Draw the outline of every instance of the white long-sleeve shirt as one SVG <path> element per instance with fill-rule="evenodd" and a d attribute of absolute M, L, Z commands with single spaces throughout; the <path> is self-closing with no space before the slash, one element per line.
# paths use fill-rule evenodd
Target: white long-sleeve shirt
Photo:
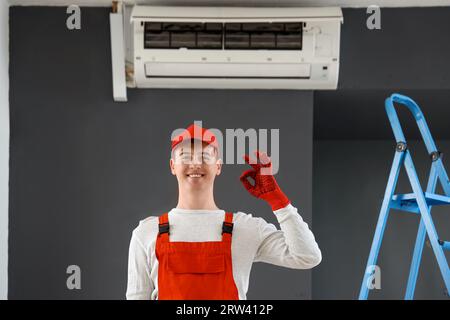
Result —
<path fill-rule="evenodd" d="M 311 231 L 300 215 L 295 207 L 290 204 L 286 207 L 274 212 L 282 230 L 280 230 L 260 217 L 254 217 L 250 214 L 238 212 L 233 215 L 232 252 L 232 259 L 233 275 L 238 291 L 240 300 L 245 300 L 248 289 L 250 273 L 253 262 L 263 262 L 294 269 L 309 269 L 319 264 L 322 258 L 320 250 Z M 128 279 L 126 299 L 158 300 L 158 261 L 155 254 L 156 239 L 158 232 L 158 216 L 150 216 L 140 222 L 132 234 L 129 251 Z M 222 241 L 222 226 L 225 216 L 225 210 L 190 210 L 173 208 L 169 213 L 170 233 L 169 237 L 170 241 L 187 241 L 191 242 Z"/>

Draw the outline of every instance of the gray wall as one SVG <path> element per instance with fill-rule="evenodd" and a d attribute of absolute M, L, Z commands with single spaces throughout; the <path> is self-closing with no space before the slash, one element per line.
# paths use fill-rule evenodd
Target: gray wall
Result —
<path fill-rule="evenodd" d="M 313 299 L 357 299 L 369 253 L 394 154 L 395 141 L 377 140 L 321 140 L 314 143 L 314 173 L 313 192 L 314 214 L 314 230 L 322 249 L 323 261 L 313 272 Z M 370 299 L 402 299 L 405 291 L 420 216 L 403 212 L 392 210 L 388 221 L 378 261 L 381 271 L 381 290 L 371 290 Z M 445 299 L 445 286 L 431 247 L 425 246 L 417 285 L 415 299 Z M 421 142 L 414 141 L 409 143 L 419 178 L 423 186 L 426 186 L 430 167 L 430 160 L 424 146 Z M 442 239 L 450 239 L 449 207 L 434 207 L 432 211 L 435 224 L 438 234 Z M 396 193 L 412 192 L 403 168 Z M 450 141 L 436 141 L 438 148 L 445 154 L 450 154 Z M 444 162 L 449 169 L 448 158 L 444 157 Z"/>
<path fill-rule="evenodd" d="M 393 93 L 397 92 L 411 97 L 422 108 L 427 120 L 432 127 L 432 134 L 439 139 L 450 140 L 450 132 L 449 128 L 450 110 L 449 104 L 450 98 L 450 89 L 444 90 L 416 90 L 397 88 L 390 89 L 345 89 L 334 91 L 314 92 L 314 140 L 321 140 L 393 140 L 393 134 L 384 107 L 385 99 Z M 419 139 L 420 133 L 413 118 L 407 109 L 403 107 L 397 110 L 402 123 L 405 134 L 408 138 Z M 450 50 L 447 55 L 450 56 Z"/>
<path fill-rule="evenodd" d="M 312 151 L 313 93 L 308 91 L 170 90 L 129 90 L 129 103 L 112 102 L 108 8 L 82 8 L 82 31 L 68 31 L 65 27 L 65 8 L 11 7 L 11 32 L 11 125 L 9 271 L 9 299 L 55 299 L 124 299 L 126 285 L 128 248 L 131 232 L 139 220 L 151 215 L 158 215 L 176 205 L 177 189 L 176 180 L 170 173 L 168 164 L 170 135 L 173 129 L 183 127 L 195 120 L 202 120 L 205 126 L 221 129 L 230 128 L 280 128 L 280 168 L 277 178 L 306 221 L 311 224 L 312 185 Z M 292 299 L 311 298 L 311 271 L 294 270 L 258 263 L 254 265 L 248 299 Z M 216 187 L 217 205 L 228 210 L 241 210 L 277 224 L 274 215 L 266 204 L 250 196 L 240 184 L 239 177 L 246 165 L 226 165 Z M 66 267 L 72 264 L 80 265 L 82 273 L 82 291 L 69 291 L 66 287 Z"/>
<path fill-rule="evenodd" d="M 344 9 L 344 23 L 342 31 L 341 66 L 338 91 L 315 91 L 314 96 L 314 164 L 313 193 L 314 231 L 319 240 L 323 254 L 323 261 L 313 272 L 313 299 L 357 299 L 393 157 L 395 143 L 384 108 L 384 100 L 395 91 L 410 96 L 422 107 L 433 135 L 438 140 L 438 145 L 444 153 L 450 151 L 450 130 L 448 125 L 450 117 L 450 64 L 448 60 L 450 53 L 449 33 L 450 29 L 450 8 L 435 8 L 381 9 L 381 30 L 372 31 L 365 28 L 366 12 L 362 9 Z M 396 212 L 390 216 L 380 254 L 382 290 L 371 293 L 370 298 L 387 299 L 403 299 L 419 220 L 417 216 Z M 430 247 L 426 247 L 416 291 L 416 299 L 444 299 L 444 284 Z M 440 237 L 449 239 L 450 222 L 447 208 L 433 208 L 433 215 Z M 417 150 L 413 155 L 418 171 L 424 186 L 430 162 L 422 144 L 414 144 Z M 419 138 L 419 132 L 410 114 L 403 108 L 399 108 L 399 114 L 408 141 Z M 404 174 L 400 180 L 400 192 L 410 192 Z M 448 158 L 444 157 L 444 163 L 450 168 Z"/>
<path fill-rule="evenodd" d="M 342 26 L 339 89 L 384 89 L 391 90 L 391 88 L 429 90 L 450 89 L 450 65 L 448 58 L 450 51 L 450 43 L 448 39 L 450 27 L 450 7 L 421 8 L 381 8 L 381 30 L 369 30 L 366 26 L 366 20 L 368 16 L 365 9 L 343 9 L 344 22 Z"/>
<path fill-rule="evenodd" d="M 63 8 L 14 7 L 11 11 L 11 145 L 9 298 L 124 298 L 126 276 L 126 258 L 130 233 L 139 220 L 150 214 L 156 214 L 174 205 L 176 200 L 176 183 L 167 171 L 168 139 L 171 130 L 194 120 L 203 120 L 205 125 L 218 128 L 281 128 L 281 166 L 278 178 L 307 221 L 311 223 L 312 92 L 297 92 L 161 90 L 129 90 L 130 103 L 114 104 L 111 98 L 111 75 L 109 47 L 108 10 L 99 8 L 82 9 L 82 31 L 70 32 L 65 28 L 66 13 Z M 450 118 L 448 105 L 450 84 L 450 46 L 448 38 L 450 8 L 412 8 L 408 9 L 382 9 L 382 30 L 370 31 L 365 28 L 365 9 L 344 9 L 339 90 L 314 92 L 314 135 L 316 139 L 314 155 L 314 232 L 324 254 L 322 263 L 313 273 L 313 298 L 356 298 L 358 291 L 391 161 L 393 143 L 383 107 L 384 98 L 396 91 L 408 94 L 423 106 L 437 139 L 450 139 L 446 118 Z M 406 277 L 417 224 L 413 216 L 397 217 L 388 226 L 386 242 L 382 249 L 383 293 L 379 293 L 379 298 L 402 297 Z M 310 274 L 255 263 L 248 298 L 308 298 L 310 294 Z M 237 180 L 244 166 L 227 166 L 217 186 L 218 204 L 226 209 L 247 211 L 275 223 L 274 218 L 265 205 L 244 193 Z M 429 251 L 425 250 L 425 263 L 418 286 L 417 297 L 442 297 L 442 281 Z M 83 288 L 79 293 L 65 290 L 65 268 L 70 264 L 80 264 L 83 274 Z M 369 171 L 364 165 L 364 159 L 372 164 Z"/>

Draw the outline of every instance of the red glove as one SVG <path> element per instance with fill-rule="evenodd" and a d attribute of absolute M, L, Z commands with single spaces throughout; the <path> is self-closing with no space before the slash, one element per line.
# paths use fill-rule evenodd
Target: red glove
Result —
<path fill-rule="evenodd" d="M 255 154 L 260 163 L 256 163 L 250 160 L 249 156 L 245 154 L 244 158 L 247 164 L 251 165 L 253 169 L 250 169 L 244 172 L 240 177 L 240 179 L 244 186 L 249 192 L 249 193 L 258 198 L 265 200 L 271 206 L 273 211 L 286 207 L 290 202 L 286 195 L 281 190 L 272 174 L 272 164 L 270 159 L 266 153 L 255 151 Z M 249 182 L 248 177 L 250 177 L 255 181 L 254 186 Z M 264 172 L 261 172 L 262 168 Z"/>

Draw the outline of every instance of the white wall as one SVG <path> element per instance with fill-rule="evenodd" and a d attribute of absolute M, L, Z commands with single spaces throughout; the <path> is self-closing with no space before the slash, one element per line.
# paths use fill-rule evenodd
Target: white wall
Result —
<path fill-rule="evenodd" d="M 8 72 L 9 60 L 9 4 L 2 0 L 0 3 L 0 299 L 7 299 L 8 279 L 8 201 L 9 179 L 9 127 L 9 76 Z"/>

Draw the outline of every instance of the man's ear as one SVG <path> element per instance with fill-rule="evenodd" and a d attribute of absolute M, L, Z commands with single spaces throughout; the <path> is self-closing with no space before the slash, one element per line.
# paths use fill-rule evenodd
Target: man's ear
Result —
<path fill-rule="evenodd" d="M 217 163 L 216 163 L 218 171 L 217 169 L 217 171 L 216 175 L 220 175 L 221 174 L 222 166 L 222 159 L 218 159 Z"/>
<path fill-rule="evenodd" d="M 173 158 L 171 158 L 169 163 L 171 171 L 172 174 L 175 175 L 176 175 L 175 170 L 175 166 Z"/>

